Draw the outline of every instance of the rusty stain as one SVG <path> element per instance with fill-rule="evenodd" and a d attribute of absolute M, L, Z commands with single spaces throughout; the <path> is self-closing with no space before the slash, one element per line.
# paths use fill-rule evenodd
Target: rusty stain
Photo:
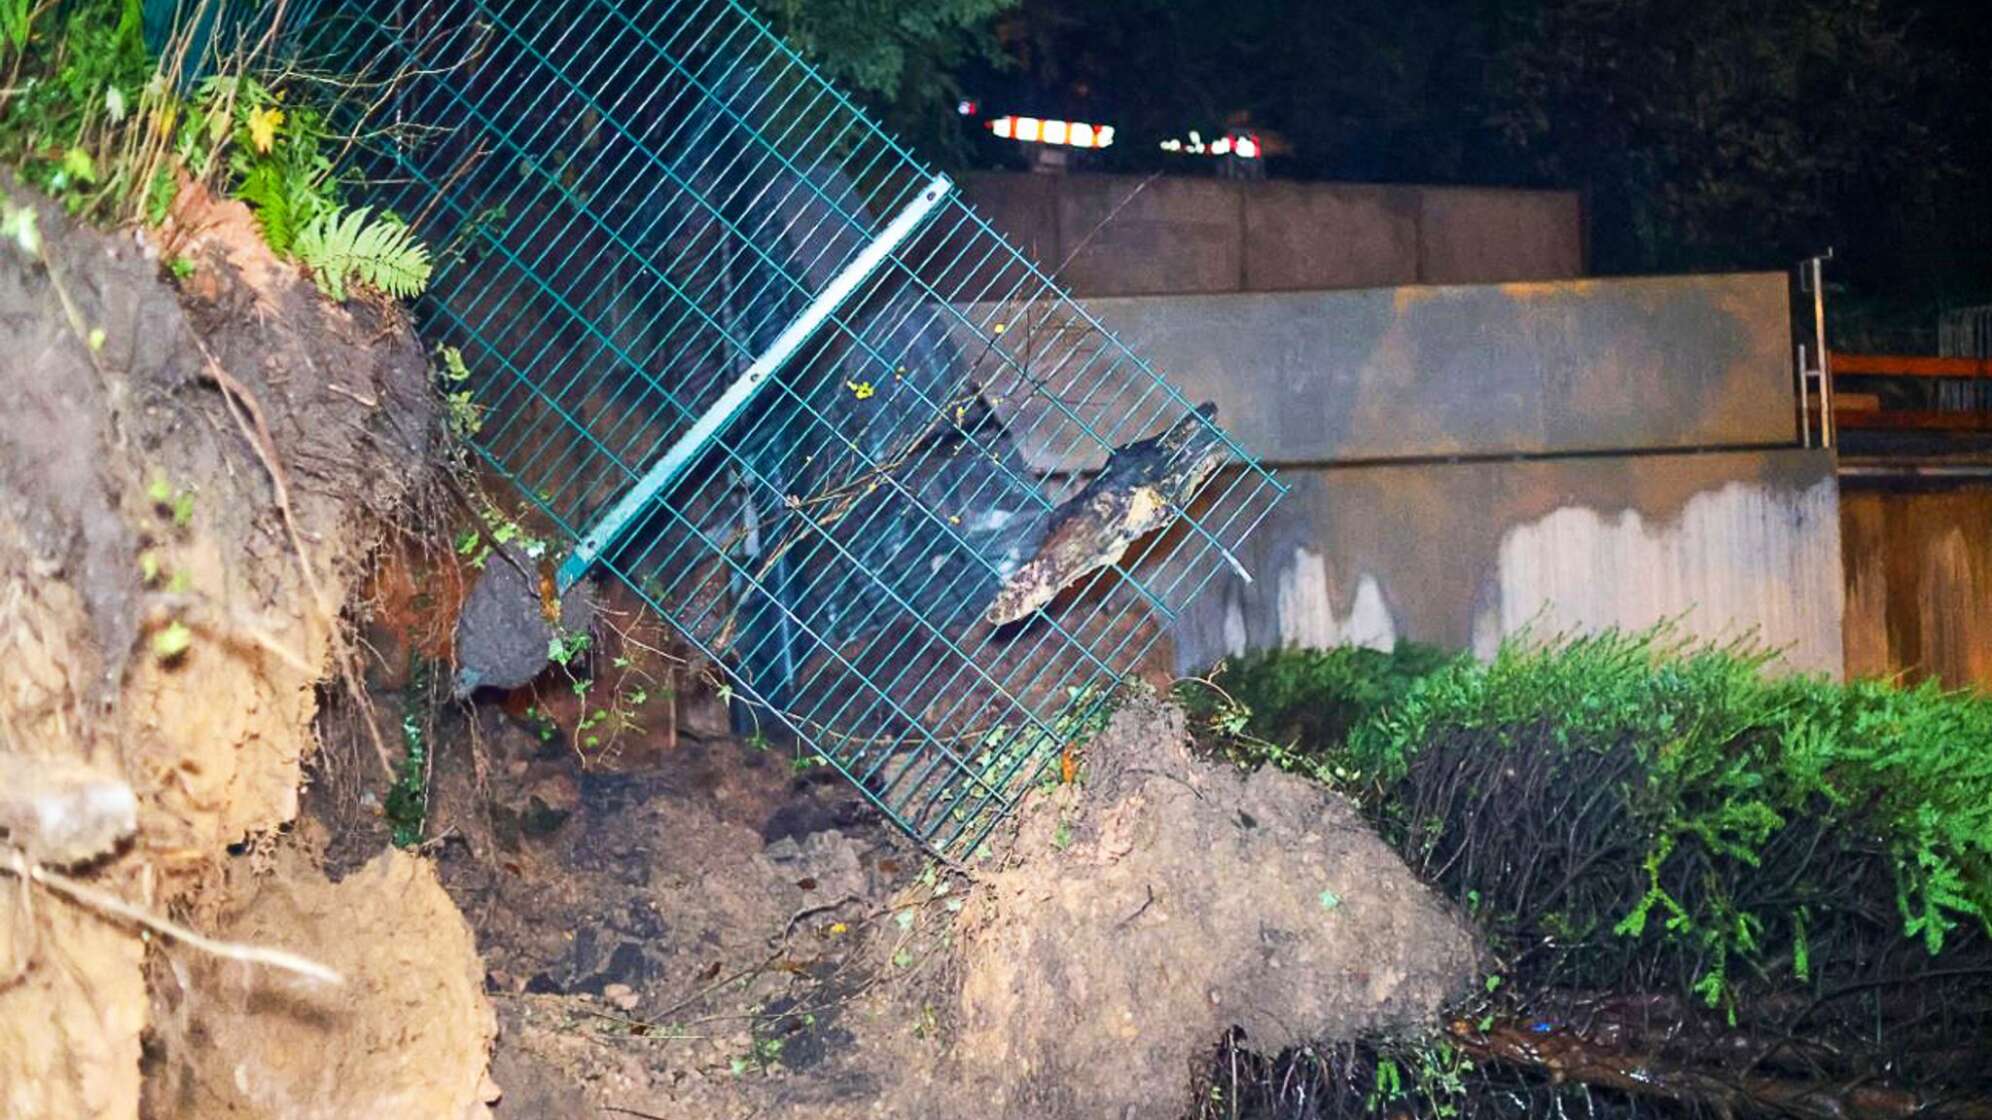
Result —
<path fill-rule="evenodd" d="M 1979 486 L 1937 491 L 1848 490 L 1842 493 L 1843 554 L 1847 583 L 1845 647 L 1849 675 L 1917 680 L 1935 679 L 1947 687 L 1992 691 L 1992 487 Z"/>

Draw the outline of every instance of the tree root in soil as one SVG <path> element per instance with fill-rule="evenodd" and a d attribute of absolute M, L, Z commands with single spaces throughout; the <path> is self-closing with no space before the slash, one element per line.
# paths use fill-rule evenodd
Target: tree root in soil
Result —
<path fill-rule="evenodd" d="M 1822 1120 L 1906 1120 L 1911 1117 L 1944 1117 L 1953 1120 L 1992 1120 L 1992 1100 L 1934 1100 L 1906 1090 L 1878 1085 L 1855 1073 L 1842 1077 L 1784 1077 L 1749 1068 L 1726 1068 L 1627 1046 L 1600 1045 L 1575 1030 L 1557 1027 L 1544 1029 L 1523 1020 L 1501 1019 L 1481 1029 L 1461 1019 L 1451 1023 L 1448 1032 L 1455 1044 L 1478 1063 L 1498 1061 L 1516 1068 L 1539 1071 L 1555 1083 L 1575 1082 L 1634 1095 L 1702 1106 L 1720 1116 L 1765 1114 Z"/>
<path fill-rule="evenodd" d="M 222 941 L 206 937 L 174 921 L 148 911 L 117 896 L 28 860 L 20 849 L 0 849 L 0 869 L 108 918 L 127 922 L 216 957 L 279 969 L 327 984 L 338 985 L 344 982 L 340 973 L 305 957 L 275 948 Z"/>

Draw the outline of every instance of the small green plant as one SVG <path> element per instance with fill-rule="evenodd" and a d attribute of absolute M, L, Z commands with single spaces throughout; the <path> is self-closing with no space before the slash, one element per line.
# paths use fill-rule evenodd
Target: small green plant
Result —
<path fill-rule="evenodd" d="M 448 430 L 453 440 L 464 441 L 474 436 L 483 428 L 482 407 L 475 403 L 472 391 L 469 386 L 471 375 L 460 350 L 455 346 L 439 345 L 436 352 L 441 367 L 438 376 L 441 382 L 446 411 Z"/>
<path fill-rule="evenodd" d="M 13 244 L 17 251 L 32 260 L 40 260 L 43 244 L 39 229 L 37 212 L 30 206 L 17 204 L 8 200 L 0 204 L 0 237 Z"/>
<path fill-rule="evenodd" d="M 17 51 L 27 46 L 32 27 L 32 19 L 36 5 L 34 0 L 0 0 L 0 42 Z"/>
<path fill-rule="evenodd" d="M 311 219 L 298 232 L 292 248 L 297 259 L 309 268 L 321 290 L 332 299 L 345 301 L 350 283 L 361 282 L 397 298 L 412 298 L 425 288 L 432 268 L 427 251 L 403 222 L 384 214 L 376 216 L 369 208 L 327 210 Z"/>
<path fill-rule="evenodd" d="M 147 490 L 147 496 L 161 512 L 170 517 L 173 527 L 184 529 L 190 525 L 195 511 L 195 495 L 189 490 L 177 488 L 163 475 L 156 475 Z"/>
<path fill-rule="evenodd" d="M 558 726 L 547 711 L 541 707 L 534 705 L 526 709 L 524 716 L 531 725 L 536 736 L 542 743 L 551 742 L 558 733 Z"/>
<path fill-rule="evenodd" d="M 546 555 L 552 546 L 550 541 L 530 534 L 517 519 L 507 515 L 487 501 L 482 510 L 483 528 L 469 527 L 455 537 L 455 551 L 474 570 L 482 570 L 491 556 L 493 545 L 506 546 L 515 545 L 528 559 L 537 560 Z"/>
<path fill-rule="evenodd" d="M 434 664 L 428 658 L 416 653 L 411 659 L 409 683 L 405 693 L 407 706 L 400 725 L 404 755 L 384 803 L 384 815 L 389 825 L 393 843 L 402 848 L 414 847 L 422 841 L 425 828 L 430 774 L 430 753 L 428 749 L 428 729 L 431 716 L 430 698 Z"/>
<path fill-rule="evenodd" d="M 162 661 L 173 661 L 185 654 L 191 646 L 193 635 L 191 629 L 184 623 L 175 619 L 154 633 L 151 644 L 154 656 Z"/>
<path fill-rule="evenodd" d="M 740 1077 L 752 1072 L 765 1074 L 780 1062 L 785 1044 L 783 1039 L 755 1035 L 748 1054 L 735 1056 L 730 1062 L 730 1071 L 733 1076 Z"/>
<path fill-rule="evenodd" d="M 549 641 L 548 655 L 549 661 L 564 668 L 568 667 L 572 662 L 589 648 L 590 638 L 587 633 L 578 631 L 558 634 Z"/>

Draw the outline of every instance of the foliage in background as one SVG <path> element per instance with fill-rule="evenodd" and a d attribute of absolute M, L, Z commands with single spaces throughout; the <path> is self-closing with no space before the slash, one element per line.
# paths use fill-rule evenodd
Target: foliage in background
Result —
<path fill-rule="evenodd" d="M 163 63 L 148 52 L 141 0 L 79 0 L 73 3 L 0 14 L 0 57 L 15 77 L 0 95 L 0 158 L 16 166 L 25 180 L 61 201 L 74 214 L 102 223 L 164 221 L 183 177 L 211 183 L 250 206 L 271 249 L 308 267 L 326 294 L 342 300 L 350 283 L 362 283 L 403 299 L 418 293 L 430 274 L 427 253 L 393 217 L 345 208 L 332 154 L 344 138 L 330 132 L 320 100 L 338 85 L 288 71 L 263 79 L 254 60 L 224 59 L 220 70 L 181 96 L 184 46 L 167 45 Z"/>
<path fill-rule="evenodd" d="M 967 67 L 961 80 L 999 112 L 1026 111 L 1113 123 L 1122 141 L 1089 161 L 1108 170 L 1209 174 L 1214 161 L 1162 152 L 1157 141 L 1238 122 L 1290 140 L 1293 154 L 1269 160 L 1268 175 L 1306 179 L 1570 188 L 1585 191 L 1591 261 L 1603 273 L 1786 267 L 1831 245 L 1862 301 L 1887 292 L 1928 319 L 1931 302 L 1992 301 L 1992 227 L 1981 219 L 1992 199 L 1992 70 L 1974 62 L 1992 49 L 1992 23 L 1975 0 L 1388 0 L 1025 0 L 1000 26 L 1021 78 Z M 992 163 L 1015 155 L 1020 145 L 986 143 L 979 153 Z"/>
<path fill-rule="evenodd" d="M 38 9 L 23 5 L 6 17 L 0 59 L 11 75 L 0 95 L 0 156 L 15 167 L 24 181 L 63 201 L 69 211 L 98 221 L 132 218 L 132 199 L 143 199 L 156 185 L 158 163 L 154 157 L 162 125 L 156 113 L 162 96 L 148 85 L 154 72 L 143 43 L 138 0 L 97 0 Z M 11 8 L 20 0 L 0 0 Z"/>
<path fill-rule="evenodd" d="M 1959 79 L 1959 61 L 1938 45 L 1912 34 L 1913 21 L 1901 4 L 1879 0 L 1616 0 L 1543 0 L 1525 7 L 1489 74 L 1491 123 L 1545 181 L 1590 185 L 1597 210 L 1593 227 L 1605 257 L 1645 270 L 1704 269 L 1787 263 L 1828 247 L 1868 248 L 1872 234 L 1899 241 L 1902 229 L 1875 218 L 1922 216 L 1958 169 L 1943 96 Z"/>
<path fill-rule="evenodd" d="M 1505 982 L 1486 992 L 1448 1043 L 1482 1062 L 1481 1087 L 1547 1109 L 1559 1091 L 1541 1082 L 1540 1054 L 1554 1052 L 1572 1084 L 1629 1086 L 1640 1069 L 1655 1095 L 1720 1110 L 1716 1085 L 1731 1108 L 1775 1102 L 1779 1093 L 1826 1095 L 1868 1079 L 1927 1103 L 1945 1092 L 1992 1096 L 1987 1054 L 1955 1042 L 1979 1036 L 1992 1001 L 1992 699 L 1881 683 L 1766 676 L 1767 654 L 1742 646 L 1695 646 L 1662 631 L 1507 644 L 1490 663 L 1453 658 L 1408 683 L 1389 657 L 1357 651 L 1261 655 L 1180 687 L 1233 756 L 1304 771 L 1349 793 L 1411 865 L 1473 916 L 1487 933 Z M 1375 1075 L 1382 1049 L 1333 1069 L 1345 1089 Z M 1239 695 L 1271 700 L 1265 716 L 1237 705 Z M 1331 719 L 1308 723 L 1311 693 Z"/>
<path fill-rule="evenodd" d="M 872 103 L 889 129 L 905 138 L 923 155 L 957 157 L 961 153 L 959 120 L 954 107 L 963 92 L 958 75 L 970 64 L 1002 66 L 993 29 L 994 17 L 1015 6 L 1018 0 L 755 0 L 772 26 L 836 82 L 856 91 Z"/>

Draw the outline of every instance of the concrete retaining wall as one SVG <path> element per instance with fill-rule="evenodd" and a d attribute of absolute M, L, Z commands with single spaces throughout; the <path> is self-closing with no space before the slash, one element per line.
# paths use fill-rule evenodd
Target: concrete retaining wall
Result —
<path fill-rule="evenodd" d="M 1280 463 L 1780 445 L 1797 441 L 1787 282 L 1782 274 L 1725 275 L 1296 293 L 1106 298 L 1087 301 L 1088 309 L 1151 361 L 1191 400 L 1216 402 L 1221 423 L 1260 458 Z M 1082 355 L 1059 363 L 1061 337 L 1081 335 L 1043 310 L 976 308 L 973 317 L 1008 323 L 997 346 L 1050 383 L 1081 367 Z M 1078 409 L 1102 431 L 1144 411 L 1141 403 L 1092 392 Z M 1049 407 L 1017 377 L 992 383 L 1014 414 Z M 1043 467 L 1083 465 L 1062 460 L 1074 449 L 1027 440 L 1026 454 Z M 1012 431 L 1061 431 L 1019 415 Z"/>
<path fill-rule="evenodd" d="M 1571 278 L 1585 273 L 1583 209 L 1576 192 L 1120 176 L 979 173 L 964 178 L 963 192 L 997 229 L 1051 269 L 1080 296 L 1306 290 Z"/>
<path fill-rule="evenodd" d="M 1785 651 L 1789 667 L 1840 675 L 1844 602 L 1837 489 L 1831 455 L 1797 449 L 1786 280 L 1771 274 L 1294 293 L 1105 298 L 1088 304 L 1194 400 L 1216 400 L 1222 421 L 1246 448 L 1275 463 L 1293 491 L 1238 555 L 1252 581 L 1225 572 L 1174 627 L 1176 668 L 1186 672 L 1248 647 L 1387 643 L 1407 639 L 1485 652 L 1513 632 L 1645 626 L 1672 619 L 1703 638 L 1753 637 Z M 998 345 L 1032 365 L 1040 385 L 1060 384 L 1063 325 L 1032 309 L 976 309 L 1009 324 Z M 1117 443 L 1141 435 L 1152 401 L 1087 401 L 1088 418 Z M 1014 432 L 1034 432 L 1031 385 L 1019 377 L 991 383 Z M 1024 437 L 1025 454 L 1041 469 L 1088 469 L 1098 462 Z"/>
<path fill-rule="evenodd" d="M 1404 639 L 1489 653 L 1503 636 L 1531 627 L 1538 633 L 1646 626 L 1676 618 L 1688 632 L 1713 639 L 1747 634 L 1784 650 L 1789 667 L 1840 675 L 1843 600 L 1836 486 L 1831 458 L 1824 452 L 1792 450 L 1444 464 L 1413 464 L 1282 471 L 1293 492 L 1248 541 L 1240 558 L 1255 579 L 1224 575 L 1177 622 L 1174 635 L 1178 671 L 1190 671 L 1250 648 L 1355 644 L 1383 647 Z"/>

